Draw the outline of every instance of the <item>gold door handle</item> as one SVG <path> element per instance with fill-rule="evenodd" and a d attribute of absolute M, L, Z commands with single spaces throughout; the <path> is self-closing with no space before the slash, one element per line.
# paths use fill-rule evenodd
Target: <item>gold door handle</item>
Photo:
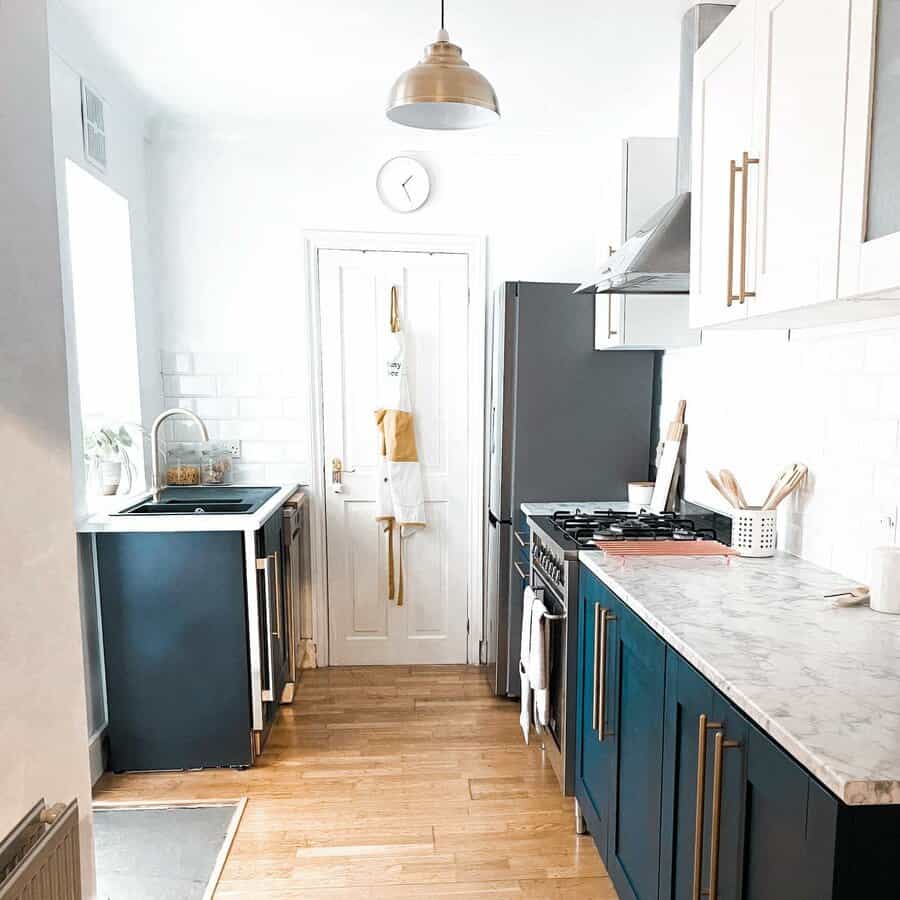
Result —
<path fill-rule="evenodd" d="M 759 158 L 751 158 L 745 150 L 742 155 L 742 164 L 739 170 L 742 175 L 742 211 L 741 234 L 741 252 L 739 294 L 739 301 L 742 305 L 746 298 L 751 298 L 756 296 L 755 292 L 751 292 L 746 290 L 747 264 L 748 195 L 749 175 L 749 166 L 760 162 Z"/>
<path fill-rule="evenodd" d="M 723 731 L 718 731 L 715 736 L 713 775 L 713 800 L 711 830 L 709 886 L 708 893 L 709 900 L 717 900 L 718 892 L 719 850 L 721 817 L 723 760 L 724 750 L 736 748 L 740 746 L 739 742 L 725 740 Z"/>
<path fill-rule="evenodd" d="M 704 812 L 706 760 L 706 743 L 707 731 L 723 727 L 720 723 L 710 723 L 706 714 L 702 713 L 699 717 L 697 760 L 697 781 L 693 877 L 692 900 L 700 900 L 702 892 L 701 879 L 703 844 Z"/>
<path fill-rule="evenodd" d="M 733 292 L 734 266 L 734 246 L 736 187 L 736 175 L 739 170 L 736 161 L 732 159 L 730 165 L 729 208 L 729 222 L 727 268 L 727 287 L 726 296 L 727 306 L 730 307 L 735 300 L 739 300 L 739 295 Z"/>
<path fill-rule="evenodd" d="M 594 680 L 598 683 L 598 694 L 596 704 L 596 727 L 599 741 L 601 742 L 613 733 L 605 731 L 605 717 L 607 637 L 608 623 L 616 619 L 615 615 L 608 610 L 601 608 L 599 618 L 599 651 L 595 659 L 595 667 L 599 670 Z"/>

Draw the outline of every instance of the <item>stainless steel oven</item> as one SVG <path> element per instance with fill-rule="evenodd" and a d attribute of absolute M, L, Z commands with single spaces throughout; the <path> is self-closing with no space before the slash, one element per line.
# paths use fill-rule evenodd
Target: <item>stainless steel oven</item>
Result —
<path fill-rule="evenodd" d="M 542 592 L 542 598 L 550 613 L 547 618 L 549 667 L 549 711 L 548 724 L 541 732 L 544 749 L 565 795 L 574 794 L 574 771 L 576 716 L 576 662 L 578 603 L 578 572 L 577 547 L 563 547 L 541 528 L 539 519 L 529 518 L 530 540 L 529 582 L 534 590 Z"/>

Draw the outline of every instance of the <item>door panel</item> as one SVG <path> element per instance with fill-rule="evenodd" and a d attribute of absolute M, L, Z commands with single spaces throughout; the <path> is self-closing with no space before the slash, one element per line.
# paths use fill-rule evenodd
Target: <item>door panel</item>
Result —
<path fill-rule="evenodd" d="M 697 328 L 747 317 L 747 306 L 734 299 L 729 305 L 728 294 L 738 292 L 742 207 L 739 175 L 733 212 L 730 203 L 730 161 L 741 161 L 743 151 L 750 151 L 752 136 L 754 57 L 753 24 L 754 4 L 748 1 L 738 4 L 716 31 L 714 39 L 701 46 L 695 57 L 692 132 L 693 138 L 690 325 Z M 729 256 L 733 265 L 731 285 L 727 282 Z M 734 245 L 729 255 L 729 231 L 733 226 Z M 748 216 L 754 205 L 752 189 L 749 193 Z"/>
<path fill-rule="evenodd" d="M 757 131 L 754 141 L 761 185 L 758 221 L 758 267 L 757 297 L 751 300 L 751 316 L 836 299 L 837 290 L 850 8 L 850 0 L 759 0 L 757 15 Z M 809 22 L 817 21 L 815 41 L 809 40 Z"/>
<path fill-rule="evenodd" d="M 618 600 L 615 605 L 618 627 L 613 645 L 615 662 L 614 702 L 615 718 L 613 725 L 616 736 L 614 795 L 607 864 L 620 896 L 634 900 L 652 900 L 658 896 L 665 681 L 665 644 Z"/>
<path fill-rule="evenodd" d="M 466 453 L 467 377 L 468 260 L 461 254 L 319 251 L 319 301 L 321 317 L 326 474 L 335 458 L 342 460 L 342 491 L 326 493 L 331 651 L 332 664 L 462 663 L 466 661 L 467 603 Z M 375 519 L 375 485 L 378 444 L 373 412 L 391 396 L 386 387 L 391 340 L 389 328 L 392 285 L 398 289 L 417 448 L 423 477 L 427 526 L 402 540 L 404 604 L 388 599 L 388 537 Z M 400 540 L 394 529 L 395 582 L 399 585 Z"/>

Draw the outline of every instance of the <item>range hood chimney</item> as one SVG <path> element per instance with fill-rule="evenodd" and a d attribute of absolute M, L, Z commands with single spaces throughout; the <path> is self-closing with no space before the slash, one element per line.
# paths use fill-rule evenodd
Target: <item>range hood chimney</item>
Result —
<path fill-rule="evenodd" d="M 698 4 L 688 10 L 682 20 L 679 99 L 677 173 L 677 195 L 660 209 L 630 238 L 602 264 L 600 271 L 589 281 L 580 286 L 574 293 L 618 293 L 684 294 L 689 292 L 690 236 L 690 209 L 691 135 L 694 53 L 732 10 L 733 5 L 715 4 Z"/>

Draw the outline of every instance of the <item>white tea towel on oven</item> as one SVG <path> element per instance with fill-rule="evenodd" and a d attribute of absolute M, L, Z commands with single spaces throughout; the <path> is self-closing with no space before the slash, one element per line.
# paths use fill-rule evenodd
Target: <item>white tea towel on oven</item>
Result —
<path fill-rule="evenodd" d="M 533 595 L 531 607 L 530 649 L 527 667 L 531 689 L 534 693 L 534 701 L 535 719 L 540 726 L 545 727 L 549 721 L 549 689 L 548 670 L 549 666 L 546 617 L 549 613 L 542 599 L 543 591 Z"/>
<path fill-rule="evenodd" d="M 529 743 L 532 718 L 532 691 L 527 666 L 530 660 L 532 619 L 531 612 L 535 597 L 533 590 L 529 585 L 525 590 L 523 596 L 522 625 L 519 667 L 521 686 L 521 702 L 520 723 L 526 744 Z"/>

